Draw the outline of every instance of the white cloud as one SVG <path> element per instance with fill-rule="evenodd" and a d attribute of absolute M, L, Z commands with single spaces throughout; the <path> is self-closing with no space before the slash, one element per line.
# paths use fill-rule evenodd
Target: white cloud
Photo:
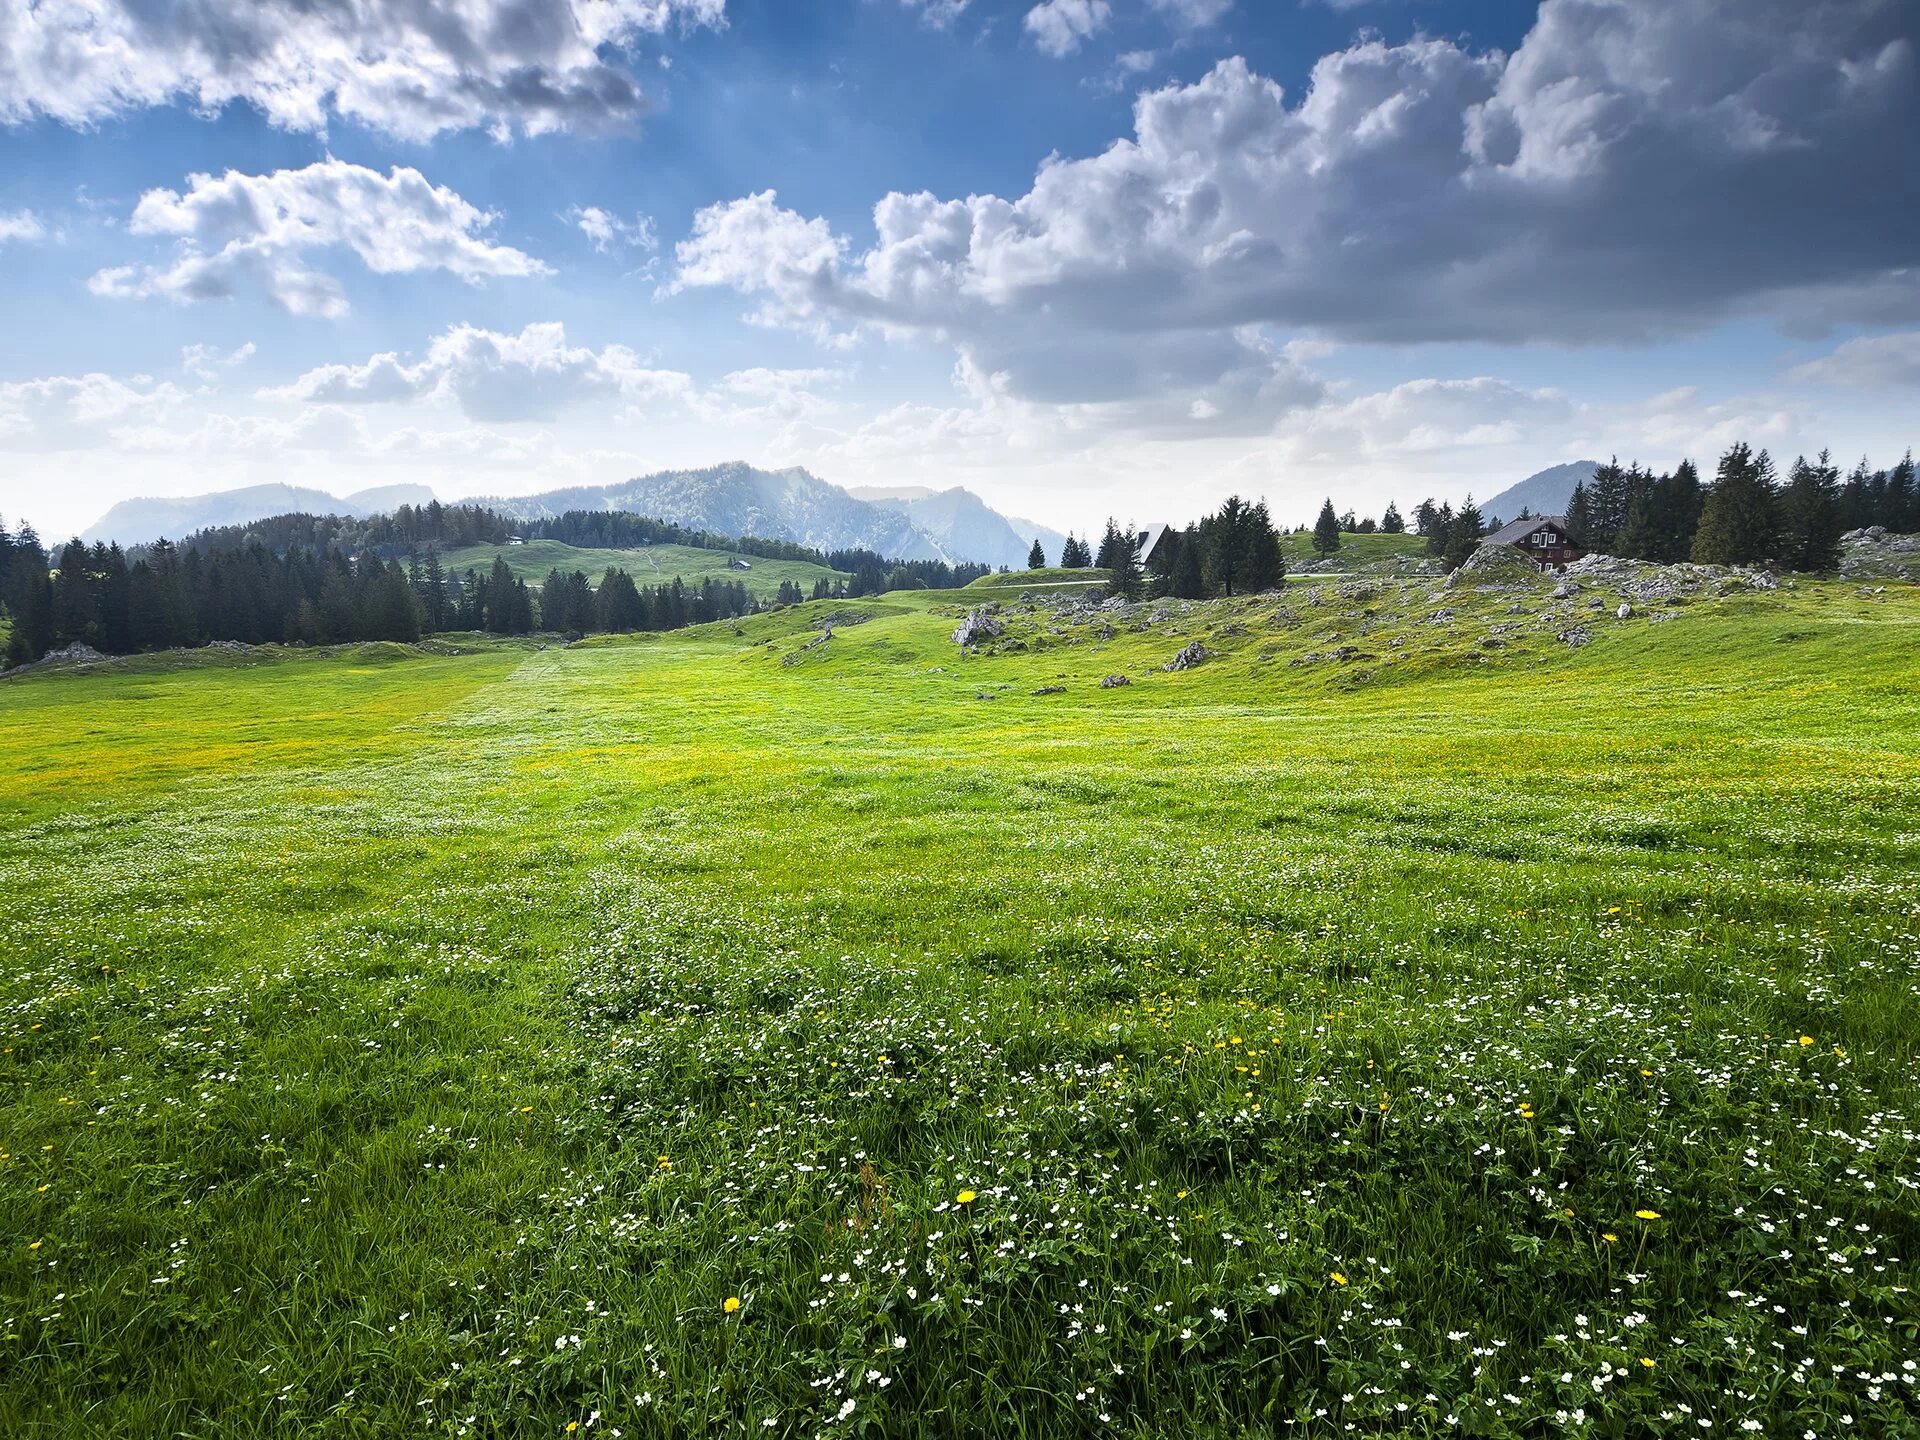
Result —
<path fill-rule="evenodd" d="M 44 224 L 33 211 L 24 209 L 12 212 L 0 212 L 0 244 L 11 242 L 32 242 L 47 238 L 48 232 Z"/>
<path fill-rule="evenodd" d="M 307 263 L 308 251 L 349 248 L 367 268 L 382 275 L 440 269 L 472 283 L 490 276 L 530 276 L 550 273 L 546 265 L 514 248 L 488 242 L 482 234 L 497 217 L 470 204 L 449 188 L 433 185 L 416 169 L 396 166 L 387 174 L 331 158 L 299 169 L 250 176 L 233 170 L 220 177 L 194 173 L 184 194 L 168 189 L 149 190 L 137 204 L 129 229 L 136 235 L 177 236 L 178 251 L 169 265 L 120 267 L 99 271 L 88 284 L 96 294 L 119 297 L 163 297 L 179 303 L 231 296 L 256 287 L 292 314 L 337 317 L 349 306 L 338 278 Z"/>
<path fill-rule="evenodd" d="M 1920 390 L 1920 330 L 1847 340 L 1829 354 L 1791 369 L 1789 380 L 1847 387 Z"/>
<path fill-rule="evenodd" d="M 903 8 L 918 11 L 926 25 L 936 29 L 943 29 L 967 9 L 972 0 L 899 0 Z"/>
<path fill-rule="evenodd" d="M 243 364 L 254 356 L 256 348 L 253 342 L 246 342 L 230 352 L 223 353 L 217 346 L 205 344 L 192 344 L 181 347 L 182 369 L 203 380 L 215 379 L 220 368 L 230 368 Z"/>
<path fill-rule="evenodd" d="M 207 0 L 157 5 L 145 0 L 8 0 L 0 9 L 0 122 L 14 124 L 44 116 L 77 127 L 137 108 L 183 100 L 211 111 L 235 100 L 253 105 L 280 127 L 321 132 L 334 114 L 409 140 L 424 140 L 447 130 L 486 126 L 501 135 L 575 129 L 596 131 L 632 123 L 647 104 L 631 75 L 606 57 L 673 26 L 724 25 L 724 0 L 259 0 Z"/>
<path fill-rule="evenodd" d="M 509 423 L 548 416 L 589 401 L 618 401 L 637 406 L 663 402 L 683 404 L 691 399 L 695 386 L 685 373 L 649 368 L 631 348 L 612 344 L 600 350 L 569 345 L 561 323 L 530 324 L 517 334 L 504 334 L 467 325 L 457 326 L 432 339 L 422 359 L 409 365 L 394 353 L 381 353 L 358 365 L 326 365 L 307 372 L 286 387 L 262 393 L 264 398 L 335 404 L 410 403 L 423 400 L 450 401 L 471 419 Z"/>
<path fill-rule="evenodd" d="M 607 253 L 619 245 L 651 254 L 658 250 L 658 238 L 652 219 L 644 214 L 636 214 L 629 222 L 600 207 L 572 207 L 563 217 L 576 226 L 589 240 L 597 252 Z"/>
<path fill-rule="evenodd" d="M 1151 0 L 1152 7 L 1166 16 L 1172 23 L 1187 28 L 1198 29 L 1214 24 L 1233 8 L 1234 0 Z"/>
<path fill-rule="evenodd" d="M 1025 15 L 1024 26 L 1044 53 L 1056 57 L 1062 57 L 1078 49 L 1084 41 L 1106 26 L 1112 16 L 1109 0 L 1042 0 Z"/>
<path fill-rule="evenodd" d="M 88 448 L 102 444 L 120 427 L 157 420 L 176 409 L 188 396 L 179 387 L 141 375 L 123 379 L 95 372 L 76 376 L 55 376 L 0 384 L 0 447 L 12 451 L 43 451 Z"/>
<path fill-rule="evenodd" d="M 1874 0 L 1754 0 L 1733 9 L 1712 0 L 1545 0 L 1534 29 L 1513 55 L 1473 52 L 1448 40 L 1366 41 L 1320 59 L 1299 101 L 1236 58 L 1197 81 L 1140 95 L 1131 136 L 1088 158 L 1047 160 L 1021 197 L 887 194 L 874 205 L 874 242 L 863 250 L 824 223 L 780 208 L 771 192 L 707 208 L 678 252 L 680 285 L 728 285 L 760 302 L 754 319 L 836 336 L 850 328 L 943 341 L 1021 396 L 1075 403 L 1136 398 L 1154 384 L 1183 391 L 1184 412 L 1212 385 L 1249 372 L 1248 325 L 1344 341 L 1637 342 L 1755 312 L 1804 322 L 1843 294 L 1916 297 L 1908 201 L 1878 158 L 1920 144 L 1912 12 Z"/>

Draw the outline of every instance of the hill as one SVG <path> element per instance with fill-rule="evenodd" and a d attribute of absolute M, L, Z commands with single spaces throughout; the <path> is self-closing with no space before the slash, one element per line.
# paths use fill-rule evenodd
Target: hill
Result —
<path fill-rule="evenodd" d="M 1920 590 L 1600 561 L 1562 579 L 1294 581 L 1273 597 L 1133 606 L 1002 600 L 1000 638 L 965 652 L 949 636 L 977 593 L 899 592 L 645 638 L 198 652 L 0 682 L 0 1027 L 2 1434 L 149 1434 L 876 1435 L 1559 1435 L 1684 1433 L 1908 1435 L 1919 1093 Z"/>
<path fill-rule="evenodd" d="M 938 492 L 923 487 L 854 487 L 847 492 L 857 499 L 901 511 L 920 532 L 932 539 L 945 555 L 995 566 L 1025 567 L 1033 541 L 1038 538 L 1049 558 L 1059 559 L 1066 537 L 1059 532 L 1000 515 L 971 492 L 959 486 Z"/>
<path fill-rule="evenodd" d="M 1425 538 L 1414 534 L 1362 533 L 1342 532 L 1340 549 L 1323 558 L 1314 547 L 1312 532 L 1287 532 L 1280 538 L 1289 573 L 1331 572 L 1336 573 L 1404 573 L 1424 567 L 1427 559 Z"/>
<path fill-rule="evenodd" d="M 642 586 L 670 583 L 676 577 L 691 585 L 708 578 L 743 582 L 754 596 L 771 597 L 783 582 L 791 580 L 808 593 L 819 579 L 839 580 L 851 577 L 814 563 L 733 554 L 718 550 L 666 544 L 627 549 L 582 548 L 542 539 L 501 546 L 483 545 L 450 550 L 441 559 L 446 570 L 489 570 L 496 555 L 505 559 L 514 576 L 537 586 L 551 570 L 584 571 L 595 586 L 609 567 L 623 568 Z M 734 571 L 731 561 L 743 560 L 752 568 Z"/>
<path fill-rule="evenodd" d="M 161 538 L 178 538 L 202 530 L 235 525 L 292 513 L 363 517 L 390 511 L 404 504 L 426 504 L 435 497 L 427 486 L 397 485 L 374 488 L 343 497 L 314 489 L 278 484 L 267 484 L 182 498 L 138 498 L 119 502 L 80 537 L 87 543 L 106 542 L 128 546 L 148 543 Z"/>
<path fill-rule="evenodd" d="M 1483 514 L 1509 521 L 1519 517 L 1523 509 L 1537 515 L 1564 515 L 1575 484 L 1591 481 L 1599 462 L 1577 461 L 1551 467 L 1536 473 L 1491 497 L 1477 502 Z"/>

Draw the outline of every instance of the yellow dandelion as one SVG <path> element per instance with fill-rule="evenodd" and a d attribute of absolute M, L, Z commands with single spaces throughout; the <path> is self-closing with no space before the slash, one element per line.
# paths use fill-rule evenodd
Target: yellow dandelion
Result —
<path fill-rule="evenodd" d="M 1640 1364 L 1644 1367 L 1650 1369 L 1655 1367 L 1655 1362 L 1652 1358 L 1646 1357 L 1641 1357 Z"/>
<path fill-rule="evenodd" d="M 1803 1034 L 1799 1038 L 1798 1042 L 1802 1047 L 1811 1046 L 1816 1043 L 1814 1038 L 1809 1035 Z"/>
<path fill-rule="evenodd" d="M 728 1296 L 723 1303 L 723 1312 L 729 1315 L 733 1314 L 741 1308 L 743 1301 L 737 1296 Z"/>
<path fill-rule="evenodd" d="M 963 1205 L 970 1205 L 978 1198 L 976 1192 L 972 1189 L 961 1189 L 956 1196 L 957 1203 Z"/>
<path fill-rule="evenodd" d="M 1644 1221 L 1652 1221 L 1661 1218 L 1660 1213 L 1654 1210 L 1645 1208 L 1635 1211 L 1636 1217 Z"/>
<path fill-rule="evenodd" d="M 1337 1285 L 1342 1286 L 1346 1286 L 1349 1282 L 1342 1272 L 1334 1271 L 1330 1273 L 1330 1279 Z"/>
<path fill-rule="evenodd" d="M 1608 1244 L 1615 1244 L 1618 1240 L 1617 1234 L 1612 1232 L 1604 1232 L 1602 1235 L 1602 1240 Z"/>

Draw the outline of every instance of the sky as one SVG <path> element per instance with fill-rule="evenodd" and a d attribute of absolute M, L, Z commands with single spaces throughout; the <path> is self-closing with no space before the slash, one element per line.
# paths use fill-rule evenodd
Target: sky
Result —
<path fill-rule="evenodd" d="M 0 0 L 0 516 L 59 539 L 121 500 L 281 481 L 336 493 L 416 481 L 450 498 L 525 493 L 737 458 L 851 485 L 965 485 L 1004 511 L 1081 532 L 1105 518 L 1184 522 L 1233 493 L 1266 498 L 1278 519 L 1492 491 L 1571 458 L 1712 461 L 1730 441 L 1892 464 L 1920 429 L 1920 5 L 1903 0 L 987 0 Z"/>

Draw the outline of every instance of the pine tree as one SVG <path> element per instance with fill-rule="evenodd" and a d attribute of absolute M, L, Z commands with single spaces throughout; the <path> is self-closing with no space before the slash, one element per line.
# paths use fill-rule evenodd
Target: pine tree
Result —
<path fill-rule="evenodd" d="M 1313 535 L 1313 548 L 1323 556 L 1329 556 L 1341 547 L 1341 527 L 1329 497 L 1324 501 L 1315 524 Z"/>
<path fill-rule="evenodd" d="M 1823 450 L 1814 464 L 1801 457 L 1795 460 L 1777 506 L 1779 533 L 1777 544 L 1778 558 L 1791 569 L 1812 573 L 1827 573 L 1839 567 L 1840 539 L 1844 526 L 1840 502 L 1840 475 L 1828 452 Z"/>
<path fill-rule="evenodd" d="M 1044 549 L 1040 540 L 1035 537 L 1028 558 L 1028 565 L 1031 570 L 1038 570 L 1046 567 L 1046 557 Z"/>
<path fill-rule="evenodd" d="M 1137 549 L 1132 533 L 1113 531 L 1111 545 L 1103 544 L 1106 560 L 1102 567 L 1108 570 L 1108 593 L 1129 600 L 1139 599 L 1143 588 L 1143 579 L 1138 560 Z"/>
<path fill-rule="evenodd" d="M 1481 513 L 1469 494 L 1460 510 L 1453 517 L 1447 533 L 1444 561 L 1449 569 L 1456 569 L 1468 559 L 1478 547 L 1485 531 Z"/>
<path fill-rule="evenodd" d="M 1670 476 L 1664 476 L 1654 484 L 1649 507 L 1656 538 L 1656 547 L 1653 558 L 1669 563 L 1684 561 L 1691 555 L 1693 542 L 1704 504 L 1704 496 L 1696 467 L 1690 459 L 1683 459 Z"/>
<path fill-rule="evenodd" d="M 1206 597 L 1207 589 L 1203 568 L 1203 543 L 1198 527 L 1191 525 L 1182 532 L 1168 581 L 1168 593 L 1178 598 L 1198 599 Z"/>
<path fill-rule="evenodd" d="M 1777 528 L 1771 462 L 1764 449 L 1757 455 L 1743 442 L 1737 442 L 1720 458 L 1715 482 L 1707 494 L 1692 549 L 1694 562 L 1727 565 L 1749 565 L 1763 563 L 1774 555 Z"/>
<path fill-rule="evenodd" d="M 1400 534 L 1405 532 L 1406 522 L 1394 504 L 1390 501 L 1381 517 L 1380 530 L 1385 533 Z"/>
<path fill-rule="evenodd" d="M 1904 534 L 1920 530 L 1920 488 L 1916 484 L 1915 463 L 1910 449 L 1898 465 L 1888 472 L 1883 493 L 1880 524 L 1891 531 Z"/>
<path fill-rule="evenodd" d="M 1567 531 L 1577 547 L 1584 551 L 1590 551 L 1596 548 L 1592 509 L 1589 493 L 1585 481 L 1576 482 L 1569 501 L 1565 518 Z"/>

